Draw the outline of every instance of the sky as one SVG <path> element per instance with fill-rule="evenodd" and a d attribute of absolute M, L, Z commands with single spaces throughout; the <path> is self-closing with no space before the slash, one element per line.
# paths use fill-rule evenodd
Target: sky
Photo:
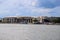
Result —
<path fill-rule="evenodd" d="M 60 18 L 60 0 L 0 0 L 0 17 L 11 16 L 59 16 Z"/>

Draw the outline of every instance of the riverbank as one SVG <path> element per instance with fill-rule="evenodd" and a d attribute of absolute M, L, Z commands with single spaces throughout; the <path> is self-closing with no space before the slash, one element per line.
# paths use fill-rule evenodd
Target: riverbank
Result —
<path fill-rule="evenodd" d="M 60 23 L 52 24 L 53 23 L 49 24 L 32 24 L 30 23 L 25 25 L 60 25 Z M 0 23 L 1 24 L 21 24 L 19 23 Z"/>

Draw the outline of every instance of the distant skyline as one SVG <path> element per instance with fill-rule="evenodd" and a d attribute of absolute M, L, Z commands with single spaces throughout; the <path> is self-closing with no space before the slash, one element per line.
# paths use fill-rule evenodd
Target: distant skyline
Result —
<path fill-rule="evenodd" d="M 60 18 L 60 0 L 0 0 L 0 17 L 11 16 L 59 16 Z"/>

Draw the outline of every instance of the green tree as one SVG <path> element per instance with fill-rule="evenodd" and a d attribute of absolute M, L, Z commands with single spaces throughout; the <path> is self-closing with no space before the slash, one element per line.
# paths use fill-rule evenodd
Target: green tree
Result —
<path fill-rule="evenodd" d="M 54 18 L 56 19 L 52 19 L 52 22 L 56 23 L 60 23 L 60 18 Z"/>

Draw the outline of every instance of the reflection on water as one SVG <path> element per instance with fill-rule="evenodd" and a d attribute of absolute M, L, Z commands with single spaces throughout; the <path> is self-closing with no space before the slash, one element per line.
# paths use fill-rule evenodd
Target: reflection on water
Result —
<path fill-rule="evenodd" d="M 58 25 L 34 25 L 26 24 L 28 25 L 24 24 L 0 24 L 0 40 L 60 40 L 60 26 Z"/>

